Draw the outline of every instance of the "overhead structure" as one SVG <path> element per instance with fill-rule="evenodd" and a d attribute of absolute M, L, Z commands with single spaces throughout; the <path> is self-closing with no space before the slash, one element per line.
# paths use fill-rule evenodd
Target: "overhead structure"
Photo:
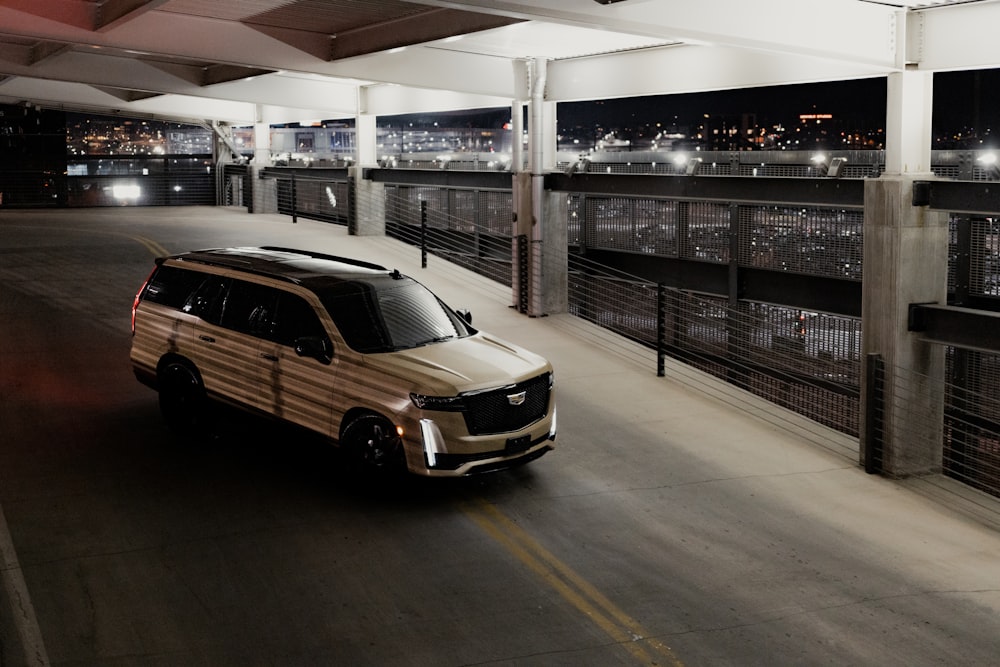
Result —
<path fill-rule="evenodd" d="M 548 103 L 875 77 L 906 70 L 938 71 L 1000 67 L 1000 52 L 994 46 L 993 26 L 1000 25 L 1000 3 L 994 0 L 769 0 L 753 3 L 733 0 L 294 0 L 0 0 L 0 104 L 24 103 L 91 112 L 231 123 L 266 123 L 508 106 L 518 90 L 516 62 L 544 60 L 548 62 L 545 97 Z"/>

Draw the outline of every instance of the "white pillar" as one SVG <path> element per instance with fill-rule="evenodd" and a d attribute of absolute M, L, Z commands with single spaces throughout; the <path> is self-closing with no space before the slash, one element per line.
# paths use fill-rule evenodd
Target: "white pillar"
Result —
<path fill-rule="evenodd" d="M 271 179 L 264 179 L 258 178 L 258 173 L 273 164 L 271 156 L 271 129 L 269 123 L 263 120 L 263 111 L 261 105 L 255 105 L 255 118 L 253 126 L 254 155 L 250 170 L 253 187 L 253 209 L 255 213 L 278 213 L 276 180 Z"/>
<path fill-rule="evenodd" d="M 931 119 L 933 95 L 933 73 L 908 68 L 901 71 L 889 74 L 887 83 L 886 148 L 886 173 L 891 174 L 930 174 L 930 165 L 932 132 Z"/>
<path fill-rule="evenodd" d="M 384 236 L 386 227 L 385 212 L 385 193 L 383 185 L 363 178 L 364 168 L 377 167 L 380 157 L 377 152 L 377 116 L 366 112 L 366 98 L 364 89 L 359 89 L 357 113 L 355 119 L 356 161 L 349 171 L 354 187 L 355 204 L 354 209 L 356 217 L 353 227 L 353 234 L 360 236 Z"/>
<path fill-rule="evenodd" d="M 377 118 L 374 114 L 360 113 L 355 118 L 356 131 L 356 165 L 369 167 L 377 165 L 380 157 L 377 152 Z"/>

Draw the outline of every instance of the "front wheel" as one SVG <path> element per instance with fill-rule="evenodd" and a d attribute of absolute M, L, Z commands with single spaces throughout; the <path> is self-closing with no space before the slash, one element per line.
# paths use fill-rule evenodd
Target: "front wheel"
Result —
<path fill-rule="evenodd" d="M 341 440 L 341 445 L 352 463 L 365 471 L 373 471 L 381 474 L 405 471 L 405 458 L 402 441 L 394 426 L 386 418 L 373 414 L 366 414 L 355 418 L 344 430 Z"/>
<path fill-rule="evenodd" d="M 179 362 L 173 362 L 161 369 L 158 380 L 159 390 L 159 404 L 162 417 L 169 428 L 180 435 L 191 436 L 204 435 L 208 430 L 210 419 L 207 398 L 200 377 L 190 366 Z"/>

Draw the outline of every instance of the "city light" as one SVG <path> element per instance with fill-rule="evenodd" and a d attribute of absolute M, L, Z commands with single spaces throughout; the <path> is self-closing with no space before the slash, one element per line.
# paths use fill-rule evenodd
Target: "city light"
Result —
<path fill-rule="evenodd" d="M 117 200 L 138 200 L 141 195 L 141 188 L 137 185 L 114 185 L 112 188 L 112 195 Z"/>

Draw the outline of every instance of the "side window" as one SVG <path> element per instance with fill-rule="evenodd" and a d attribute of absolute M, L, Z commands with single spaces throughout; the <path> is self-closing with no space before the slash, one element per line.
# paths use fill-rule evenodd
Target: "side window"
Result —
<path fill-rule="evenodd" d="M 174 308 L 179 309 L 187 302 L 192 293 L 202 282 L 205 278 L 205 274 L 171 266 L 160 266 L 152 276 L 146 287 L 143 299 L 159 304 Z"/>
<path fill-rule="evenodd" d="M 271 338 L 279 290 L 258 284 L 235 280 L 229 292 L 222 315 L 221 325 L 232 330 L 263 338 Z"/>
<path fill-rule="evenodd" d="M 212 275 L 208 275 L 197 289 L 188 299 L 182 309 L 183 311 L 197 316 L 204 320 L 213 324 L 219 324 L 220 319 L 231 279 Z"/>
<path fill-rule="evenodd" d="M 282 291 L 274 324 L 273 339 L 278 343 L 289 346 L 293 346 L 296 339 L 303 337 L 317 337 L 327 339 L 327 334 L 313 308 L 303 297 Z"/>

